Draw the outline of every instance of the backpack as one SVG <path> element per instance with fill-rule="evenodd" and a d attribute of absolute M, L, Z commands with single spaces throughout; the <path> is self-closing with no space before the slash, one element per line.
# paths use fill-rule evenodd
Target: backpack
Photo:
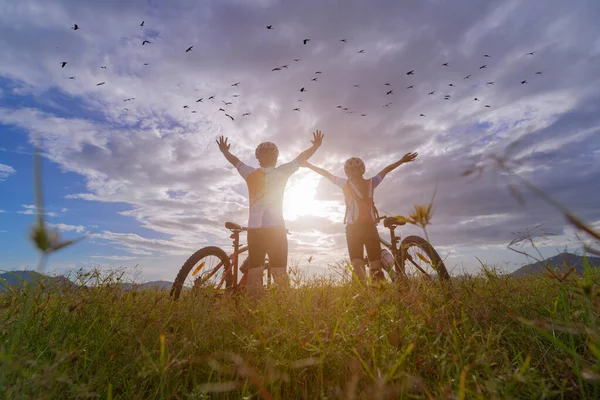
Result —
<path fill-rule="evenodd" d="M 371 223 L 376 224 L 379 217 L 379 214 L 373 200 L 373 191 L 372 180 L 369 179 L 367 185 L 367 193 L 365 193 L 352 182 L 348 180 L 347 187 L 347 193 L 358 205 L 358 218 L 352 220 L 353 223 Z M 347 221 L 349 207 L 347 205 L 344 221 Z"/>

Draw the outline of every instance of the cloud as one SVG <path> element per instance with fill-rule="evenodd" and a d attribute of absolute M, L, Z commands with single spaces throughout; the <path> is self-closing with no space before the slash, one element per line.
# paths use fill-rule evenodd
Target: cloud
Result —
<path fill-rule="evenodd" d="M 5 180 L 11 175 L 15 174 L 16 172 L 16 170 L 10 166 L 4 164 L 0 164 L 0 181 L 4 181 Z"/>
<path fill-rule="evenodd" d="M 17 211 L 18 214 L 29 215 L 36 215 L 36 206 L 34 205 L 23 205 L 21 206 L 25 209 L 23 210 Z M 58 215 L 57 213 L 53 212 L 44 212 L 46 213 L 42 213 L 46 216 L 53 217 L 57 217 Z"/>
<path fill-rule="evenodd" d="M 85 226 L 77 225 L 71 225 L 60 223 L 56 224 L 50 223 L 48 223 L 48 227 L 55 228 L 61 231 L 66 232 L 70 232 L 72 231 L 78 233 L 82 233 L 86 231 L 86 227 Z"/>
<path fill-rule="evenodd" d="M 254 145 L 263 140 L 275 141 L 281 149 L 281 161 L 289 161 L 310 144 L 310 131 L 320 127 L 327 137 L 313 161 L 341 176 L 343 161 L 350 156 L 363 157 L 371 176 L 409 151 L 419 151 L 417 162 L 402 166 L 387 177 L 376 192 L 377 206 L 383 214 L 407 214 L 415 203 L 427 203 L 436 189 L 436 211 L 430 233 L 436 245 L 449 249 L 507 245 L 514 230 L 544 222 L 560 233 L 566 224 L 557 212 L 526 193 L 526 209 L 511 197 L 506 185 L 515 182 L 505 174 L 489 170 L 478 180 L 463 178 L 463 170 L 494 153 L 503 154 L 514 140 L 520 141 L 512 157 L 520 162 L 517 171 L 588 220 L 600 220 L 595 200 L 600 190 L 598 174 L 600 107 L 598 66 L 600 62 L 598 11 L 592 0 L 583 1 L 581 7 L 571 7 L 561 1 L 476 2 L 468 5 L 442 2 L 348 1 L 341 8 L 336 3 L 207 1 L 200 8 L 189 2 L 165 5 L 128 2 L 109 7 L 100 2 L 55 2 L 45 6 L 43 19 L 38 2 L 30 0 L 8 5 L 0 17 L 0 35 L 14 39 L 0 43 L 0 75 L 5 81 L 0 123 L 22 127 L 31 143 L 43 143 L 45 156 L 64 170 L 83 176 L 86 187 L 67 198 L 130 205 L 120 216 L 141 225 L 145 233 L 103 231 L 93 237 L 134 255 L 183 256 L 205 244 L 230 245 L 223 223 L 227 220 L 242 222 L 247 218 L 246 185 L 217 151 L 214 141 L 220 134 L 231 137 L 233 153 L 252 164 Z M 324 180 L 316 180 L 315 201 L 288 212 L 292 255 L 301 260 L 307 252 L 343 258 L 346 251 L 342 225 L 343 199 L 340 190 Z M 289 194 L 300 195 L 292 189 L 306 178 L 303 172 L 291 177 Z M 227 119 L 218 108 L 224 107 L 236 121 Z M 387 96 L 385 82 L 390 82 L 395 93 Z M 76 32 L 68 29 L 75 20 L 82 28 Z M 411 226 L 401 232 L 422 234 Z M 273 67 L 288 65 L 283 71 L 270 72 Z M 34 214 L 31 205 L 18 213 Z M 349 107 L 350 115 L 335 106 Z M 152 44 L 140 46 L 147 37 Z M 305 46 L 301 39 L 313 39 Z M 328 210 L 325 216 L 314 210 Z"/>

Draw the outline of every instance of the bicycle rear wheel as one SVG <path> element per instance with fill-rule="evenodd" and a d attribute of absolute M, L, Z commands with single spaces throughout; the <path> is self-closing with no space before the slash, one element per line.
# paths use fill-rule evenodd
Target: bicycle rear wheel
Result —
<path fill-rule="evenodd" d="M 181 268 L 173 284 L 170 295 L 174 300 L 178 299 L 182 292 L 195 290 L 204 287 L 211 287 L 215 289 L 221 289 L 230 287 L 233 283 L 233 275 L 230 261 L 226 253 L 220 248 L 214 246 L 211 246 L 200 249 L 187 259 Z"/>
<path fill-rule="evenodd" d="M 429 242 L 422 238 L 417 236 L 408 236 L 401 242 L 401 259 L 398 266 L 402 269 L 401 273 L 408 277 L 419 277 L 438 278 L 445 281 L 449 281 L 450 277 L 444 264 L 440 256 Z"/>

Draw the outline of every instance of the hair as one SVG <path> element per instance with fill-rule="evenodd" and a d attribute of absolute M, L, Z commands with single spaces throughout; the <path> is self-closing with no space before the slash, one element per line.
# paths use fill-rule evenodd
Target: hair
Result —
<path fill-rule="evenodd" d="M 267 168 L 276 166 L 278 158 L 278 154 L 265 154 L 258 157 L 257 157 L 260 167 Z"/>

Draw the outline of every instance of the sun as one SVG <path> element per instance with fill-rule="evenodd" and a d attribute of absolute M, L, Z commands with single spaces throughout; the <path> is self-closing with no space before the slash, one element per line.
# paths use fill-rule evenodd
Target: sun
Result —
<path fill-rule="evenodd" d="M 317 216 L 330 218 L 333 217 L 331 207 L 331 201 L 326 201 L 316 200 L 315 197 L 318 183 L 321 178 L 315 174 L 308 173 L 304 174 L 299 174 L 291 179 L 285 191 L 283 206 L 283 212 L 285 220 L 294 220 L 301 216 Z"/>

